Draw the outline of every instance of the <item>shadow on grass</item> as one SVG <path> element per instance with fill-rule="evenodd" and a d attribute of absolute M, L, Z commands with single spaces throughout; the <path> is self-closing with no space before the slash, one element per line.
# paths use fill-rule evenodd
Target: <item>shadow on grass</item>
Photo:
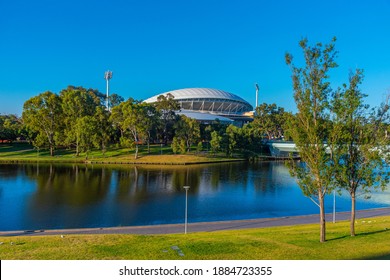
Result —
<path fill-rule="evenodd" d="M 390 229 L 387 229 L 386 227 L 386 229 L 369 232 L 367 232 L 356 234 L 356 236 L 354 237 L 364 236 L 368 236 L 385 232 L 390 231 Z M 348 238 L 355 238 L 353 237 L 349 235 L 343 235 L 345 236 L 334 237 L 336 238 L 331 238 L 327 240 L 329 242 L 343 239 Z"/>
<path fill-rule="evenodd" d="M 387 254 L 381 254 L 364 258 L 358 259 L 361 260 L 390 260 L 390 253 L 385 253 Z"/>

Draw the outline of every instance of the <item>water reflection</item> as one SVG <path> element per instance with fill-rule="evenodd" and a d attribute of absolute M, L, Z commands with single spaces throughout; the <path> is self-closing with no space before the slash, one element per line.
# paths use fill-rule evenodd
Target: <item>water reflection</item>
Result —
<path fill-rule="evenodd" d="M 55 207 L 62 204 L 76 206 L 80 206 L 97 202 L 105 198 L 109 188 L 112 171 L 105 168 L 100 169 L 96 169 L 86 166 L 72 165 L 74 166 L 49 165 L 44 166 L 25 166 L 25 175 L 31 180 L 36 182 L 37 189 L 36 194 L 33 198 L 32 202 L 38 205 L 46 204 Z"/>
<path fill-rule="evenodd" d="M 310 200 L 304 197 L 283 163 L 272 162 L 249 163 L 248 162 L 176 167 L 154 166 L 136 166 L 128 165 L 120 166 L 36 164 L 0 165 L 0 230 L 118 226 L 123 225 L 138 225 L 182 222 L 184 217 L 184 185 L 189 185 L 189 222 L 285 216 L 317 213 L 318 209 Z M 358 208 L 390 206 L 388 193 L 374 196 L 371 201 L 359 200 Z M 337 211 L 349 210 L 349 197 L 338 199 Z M 327 205 L 328 213 L 332 208 L 330 198 Z"/>

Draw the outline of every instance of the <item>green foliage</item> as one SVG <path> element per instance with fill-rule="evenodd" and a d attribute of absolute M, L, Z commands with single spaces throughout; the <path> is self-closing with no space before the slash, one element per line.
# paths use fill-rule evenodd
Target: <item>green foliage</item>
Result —
<path fill-rule="evenodd" d="M 80 132 L 80 124 L 78 120 L 88 116 L 91 117 L 95 115 L 97 108 L 101 106 L 103 95 L 94 90 L 81 87 L 68 86 L 68 87 L 60 92 L 61 101 L 63 116 L 63 136 L 61 140 L 62 144 L 69 146 L 76 146 L 76 156 L 78 156 L 80 152 L 80 137 L 82 136 L 82 132 Z"/>
<path fill-rule="evenodd" d="M 57 144 L 56 137 L 60 132 L 62 117 L 61 98 L 54 93 L 47 91 L 29 99 L 24 104 L 22 118 L 27 130 L 30 132 L 30 135 L 34 135 L 35 139 L 33 141 L 37 147 L 42 147 L 45 145 L 49 146 L 51 155 L 54 156 L 54 149 Z"/>
<path fill-rule="evenodd" d="M 389 171 L 383 159 L 383 155 L 388 153 L 388 139 L 381 134 L 378 124 L 389 120 L 388 106 L 384 105 L 378 110 L 379 114 L 368 113 L 368 105 L 364 104 L 363 100 L 366 96 L 360 91 L 359 86 L 362 82 L 363 78 L 363 72 L 358 69 L 355 73 L 350 75 L 349 85 L 343 85 L 343 88 L 333 94 L 333 98 L 331 103 L 333 116 L 330 140 L 334 164 L 334 176 L 335 184 L 341 189 L 345 189 L 350 194 L 352 203 L 351 216 L 351 235 L 355 236 L 355 203 L 357 191 L 363 194 L 370 192 L 372 188 L 385 188 L 389 181 Z"/>
<path fill-rule="evenodd" d="M 161 124 L 160 133 L 162 137 L 162 140 L 166 146 L 167 145 L 168 140 L 173 138 L 169 138 L 173 136 L 173 126 L 176 119 L 176 115 L 175 111 L 180 110 L 180 106 L 178 102 L 174 98 L 172 94 L 168 93 L 167 95 L 162 95 L 158 96 L 157 101 L 155 104 L 157 110 L 161 115 Z"/>
<path fill-rule="evenodd" d="M 120 147 L 127 148 L 133 148 L 134 146 L 134 141 L 133 141 L 127 137 L 120 137 Z"/>
<path fill-rule="evenodd" d="M 113 107 L 117 106 L 124 101 L 124 98 L 121 96 L 115 93 L 112 94 L 110 94 L 108 100 L 109 98 L 108 102 L 109 104 L 109 108 L 113 108 Z"/>
<path fill-rule="evenodd" d="M 91 149 L 94 143 L 94 139 L 96 135 L 95 130 L 96 132 L 97 122 L 94 117 L 88 116 L 83 116 L 85 117 L 78 118 L 74 127 L 76 136 L 76 140 L 81 152 L 89 152 Z"/>
<path fill-rule="evenodd" d="M 200 126 L 197 120 L 188 117 L 184 115 L 181 115 L 179 120 L 176 122 L 174 126 L 175 130 L 175 134 L 178 139 L 183 140 L 186 146 L 188 152 L 189 152 L 192 145 L 197 142 L 200 138 Z"/>
<path fill-rule="evenodd" d="M 0 142 L 5 141 L 13 142 L 13 141 L 17 140 L 18 136 L 19 138 L 23 132 L 22 121 L 22 120 L 15 115 L 9 114 L 11 115 L 0 115 Z"/>
<path fill-rule="evenodd" d="M 198 142 L 196 149 L 196 151 L 198 154 L 202 152 L 203 148 L 203 143 L 202 142 Z"/>
<path fill-rule="evenodd" d="M 283 109 L 285 108 L 277 107 L 276 103 L 270 104 L 263 103 L 256 108 L 256 113 L 253 121 L 251 125 L 256 136 L 262 137 L 266 136 L 267 139 L 281 139 L 284 135 L 284 130 L 283 128 L 286 121 L 286 114 Z"/>
<path fill-rule="evenodd" d="M 187 146 L 186 141 L 184 138 L 180 138 L 182 139 L 179 139 L 179 150 L 181 154 L 186 154 L 187 150 Z"/>
<path fill-rule="evenodd" d="M 212 133 L 211 131 L 211 137 L 210 144 L 211 150 L 214 155 L 218 152 L 220 151 L 221 147 L 222 136 L 219 135 L 217 131 L 213 131 Z"/>
<path fill-rule="evenodd" d="M 179 141 L 177 137 L 174 137 L 171 144 L 172 151 L 175 155 L 176 154 L 178 153 L 180 148 L 179 143 Z"/>
<path fill-rule="evenodd" d="M 240 132 L 240 128 L 237 127 L 231 124 L 226 129 L 226 134 L 228 143 L 226 151 L 226 154 L 231 157 L 237 145 L 237 142 L 239 138 Z"/>
<path fill-rule="evenodd" d="M 109 112 L 102 107 L 100 105 L 96 110 L 94 117 L 96 121 L 95 126 L 95 130 L 92 136 L 93 145 L 98 148 L 100 147 L 104 155 L 104 153 L 105 153 L 110 140 L 111 136 L 114 132 L 113 130 L 113 126 L 109 118 Z"/>
<path fill-rule="evenodd" d="M 331 180 L 333 169 L 328 154 L 327 156 L 325 142 L 328 138 L 328 131 L 329 107 L 328 98 L 331 91 L 330 85 L 327 79 L 329 70 L 337 66 L 334 60 L 337 53 L 334 48 L 335 37 L 329 45 L 323 46 L 320 42 L 313 46 L 308 46 L 307 38 L 299 42 L 302 49 L 305 62 L 305 68 L 296 67 L 293 63 L 292 55 L 286 53 L 286 63 L 291 67 L 294 93 L 294 98 L 298 111 L 296 115 L 288 119 L 288 133 L 292 138 L 300 154 L 301 159 L 305 162 L 303 165 L 293 162 L 290 166 L 291 174 L 297 177 L 298 184 L 302 190 L 305 196 L 309 197 L 320 207 L 320 241 L 325 242 L 325 225 L 324 196 L 332 190 Z"/>
<path fill-rule="evenodd" d="M 120 104 L 112 109 L 112 114 L 110 119 L 116 127 L 118 127 L 121 131 L 121 138 L 124 143 L 126 143 L 125 138 L 131 137 L 136 147 L 135 154 L 135 159 L 139 158 L 138 157 L 138 145 L 144 138 L 149 144 L 150 132 L 155 125 L 158 119 L 158 115 L 155 109 L 150 105 L 145 103 L 141 103 L 132 99 L 130 99 L 125 102 L 120 103 Z"/>

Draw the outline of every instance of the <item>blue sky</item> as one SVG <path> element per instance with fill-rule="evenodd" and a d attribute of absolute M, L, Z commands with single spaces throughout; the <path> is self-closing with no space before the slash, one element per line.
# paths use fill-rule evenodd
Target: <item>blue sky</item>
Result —
<path fill-rule="evenodd" d="M 301 52 L 298 46 L 299 39 L 307 37 L 312 44 L 319 42 L 328 43 L 334 35 L 337 39 L 336 48 L 339 52 L 337 61 L 340 66 L 330 73 L 332 85 L 336 87 L 347 81 L 349 71 L 357 67 L 365 70 L 365 79 L 361 89 L 368 95 L 367 102 L 373 106 L 379 105 L 386 93 L 390 93 L 390 0 L 354 1 L 332 0 L 328 1 L 198 0 L 112 0 L 108 1 L 76 0 L 59 1 L 53 0 L 18 0 L 10 1 L 0 0 L 0 114 L 12 113 L 21 114 L 24 101 L 33 96 L 48 90 L 58 92 L 69 85 L 81 86 L 98 89 L 105 93 L 104 72 L 108 69 L 112 70 L 111 91 L 121 95 L 126 98 L 145 99 L 159 93 L 187 87 L 205 87 L 221 89 L 239 95 L 251 104 L 255 103 L 255 81 L 260 85 L 259 102 L 275 103 L 291 111 L 295 110 L 292 94 L 291 73 L 284 61 L 284 55 L 287 51 L 293 54 L 298 65 Z"/>

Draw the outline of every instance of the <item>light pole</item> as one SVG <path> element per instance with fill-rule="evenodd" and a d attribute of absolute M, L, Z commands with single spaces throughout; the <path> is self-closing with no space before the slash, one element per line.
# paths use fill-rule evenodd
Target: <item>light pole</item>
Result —
<path fill-rule="evenodd" d="M 185 189 L 186 193 L 185 209 L 185 234 L 187 234 L 187 217 L 188 201 L 188 191 L 190 187 L 191 186 L 184 186 L 183 188 Z"/>
<path fill-rule="evenodd" d="M 336 192 L 334 189 L 333 194 L 333 223 L 335 223 L 336 219 Z"/>
<path fill-rule="evenodd" d="M 112 71 L 109 70 L 105 72 L 104 78 L 106 81 L 106 107 L 109 112 L 109 81 L 112 77 Z"/>

